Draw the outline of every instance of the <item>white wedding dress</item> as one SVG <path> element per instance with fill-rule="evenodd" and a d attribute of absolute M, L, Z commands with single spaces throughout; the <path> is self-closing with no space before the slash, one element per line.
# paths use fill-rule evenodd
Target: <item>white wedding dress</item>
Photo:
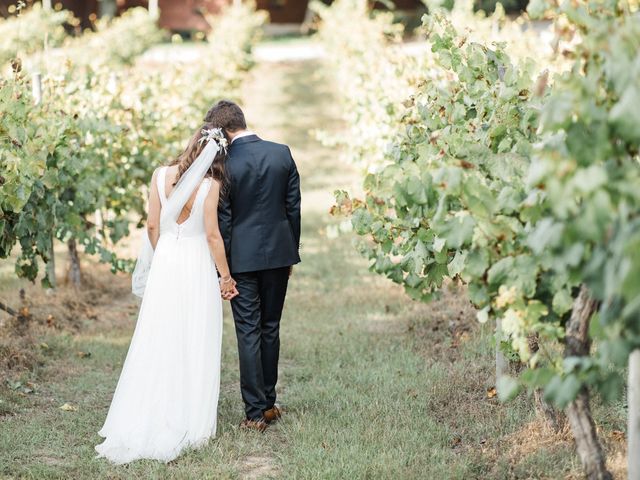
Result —
<path fill-rule="evenodd" d="M 166 462 L 173 460 L 187 447 L 198 447 L 215 435 L 219 392 L 222 330 L 222 304 L 215 266 L 207 244 L 204 226 L 204 202 L 212 182 L 207 178 L 200 182 L 189 218 L 179 225 L 174 217 L 161 216 L 160 235 L 150 266 L 136 327 L 105 423 L 99 434 L 106 440 L 95 448 L 99 455 L 117 464 L 127 463 L 137 459 L 154 459 Z M 168 201 L 165 191 L 166 166 L 158 171 L 157 179 L 161 205 L 164 210 Z"/>

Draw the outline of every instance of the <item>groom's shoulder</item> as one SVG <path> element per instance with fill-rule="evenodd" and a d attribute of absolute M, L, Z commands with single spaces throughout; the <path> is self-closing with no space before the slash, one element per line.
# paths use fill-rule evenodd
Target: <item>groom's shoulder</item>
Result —
<path fill-rule="evenodd" d="M 283 153 L 288 153 L 290 150 L 288 145 L 262 139 L 260 143 L 260 146 L 265 149 L 276 152 Z"/>

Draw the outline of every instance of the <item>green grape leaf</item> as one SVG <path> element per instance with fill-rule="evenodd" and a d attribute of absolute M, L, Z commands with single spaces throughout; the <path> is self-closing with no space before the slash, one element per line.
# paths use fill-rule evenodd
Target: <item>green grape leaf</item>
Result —
<path fill-rule="evenodd" d="M 457 251 L 454 257 L 448 265 L 448 270 L 449 276 L 453 277 L 461 273 L 465 265 L 465 261 L 467 257 L 467 252 Z"/>

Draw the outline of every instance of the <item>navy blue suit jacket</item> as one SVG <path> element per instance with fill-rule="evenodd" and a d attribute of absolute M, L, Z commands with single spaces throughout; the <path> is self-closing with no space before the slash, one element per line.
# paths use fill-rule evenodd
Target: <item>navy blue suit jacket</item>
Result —
<path fill-rule="evenodd" d="M 300 180 L 297 168 L 288 146 L 262 140 L 256 134 L 236 139 L 230 146 L 225 166 L 228 181 L 227 193 L 221 200 L 218 211 L 220 228 L 232 273 L 252 272 L 290 266 L 300 262 L 299 251 L 301 228 L 301 205 Z"/>

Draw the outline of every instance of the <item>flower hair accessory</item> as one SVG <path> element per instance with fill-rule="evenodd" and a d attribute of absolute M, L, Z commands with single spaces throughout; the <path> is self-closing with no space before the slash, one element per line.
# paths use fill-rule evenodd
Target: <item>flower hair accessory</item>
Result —
<path fill-rule="evenodd" d="M 199 141 L 199 143 L 208 142 L 213 140 L 218 145 L 219 149 L 224 151 L 226 155 L 227 150 L 228 142 L 221 128 L 213 128 L 211 129 L 202 129 L 201 132 L 202 136 Z"/>

